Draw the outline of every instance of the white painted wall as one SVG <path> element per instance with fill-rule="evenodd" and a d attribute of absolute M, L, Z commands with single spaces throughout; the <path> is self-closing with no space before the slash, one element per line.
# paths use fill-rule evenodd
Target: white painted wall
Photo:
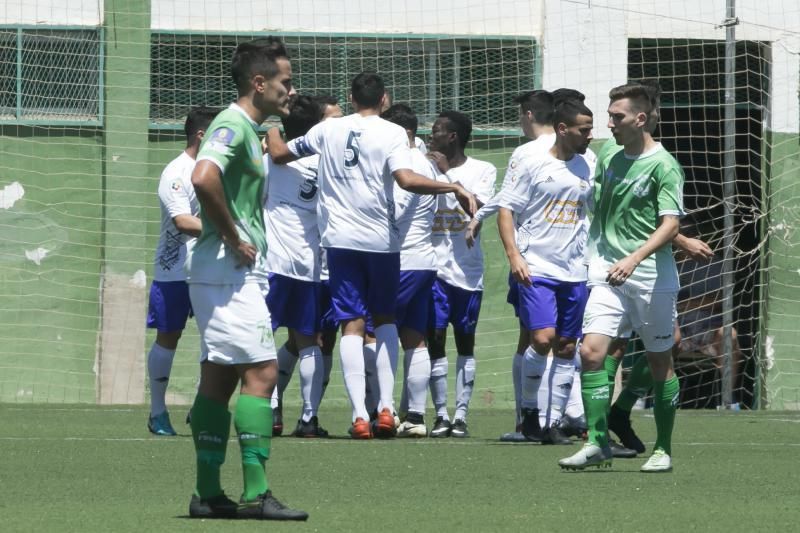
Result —
<path fill-rule="evenodd" d="M 1 0 L 0 5 L 0 24 L 14 25 L 18 24 L 31 25 L 41 24 L 45 25 L 77 25 L 96 26 L 102 23 L 103 0 Z"/>
<path fill-rule="evenodd" d="M 416 0 L 377 2 L 373 0 L 258 0 L 246 1 L 216 0 L 152 0 L 152 28 L 157 29 L 193 29 L 205 31 L 266 31 L 270 30 L 331 33 L 406 33 L 531 36 L 540 34 L 540 16 L 542 0 Z"/>

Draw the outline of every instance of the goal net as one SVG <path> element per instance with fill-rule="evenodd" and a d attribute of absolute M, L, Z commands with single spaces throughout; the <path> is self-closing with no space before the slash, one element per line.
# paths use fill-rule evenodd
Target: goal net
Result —
<path fill-rule="evenodd" d="M 745 407 L 800 408 L 799 303 L 797 204 L 800 43 L 800 6 L 789 0 L 736 2 L 732 18 L 722 2 L 631 0 L 556 1 L 552 0 L 414 1 L 386 4 L 343 2 L 245 2 L 154 0 L 34 0 L 24 3 L 13 0 L 0 9 L 0 244 L 0 402 L 146 402 L 145 356 L 154 336 L 143 327 L 160 216 L 155 188 L 162 168 L 183 150 L 182 125 L 189 108 L 199 105 L 226 106 L 236 95 L 229 73 L 229 60 L 237 43 L 264 35 L 281 35 L 291 54 L 296 87 L 300 93 L 333 95 L 345 104 L 350 79 L 365 69 L 382 73 L 395 101 L 407 103 L 418 113 L 423 138 L 440 111 L 453 108 L 471 115 L 475 128 L 468 152 L 497 166 L 499 187 L 511 151 L 523 142 L 514 97 L 527 90 L 566 87 L 582 90 L 595 117 L 595 149 L 610 135 L 606 123 L 609 88 L 633 79 L 657 79 L 662 89 L 659 140 L 682 164 L 686 173 L 684 231 L 707 242 L 717 254 L 712 262 L 682 262 L 681 336 L 674 361 L 682 382 L 683 407 L 713 407 L 731 402 Z M 476 341 L 476 407 L 512 407 L 511 359 L 516 350 L 518 324 L 505 300 L 508 268 L 492 219 L 483 230 L 486 285 Z M 191 321 L 179 345 L 170 385 L 171 401 L 190 401 L 196 383 L 199 339 Z M 334 373 L 325 401 L 346 401 L 341 376 Z M 632 342 L 628 361 L 638 356 L 642 346 Z"/>

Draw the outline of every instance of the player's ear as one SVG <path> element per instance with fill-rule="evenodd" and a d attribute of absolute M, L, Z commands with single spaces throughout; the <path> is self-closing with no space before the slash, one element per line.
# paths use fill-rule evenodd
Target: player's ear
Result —
<path fill-rule="evenodd" d="M 251 84 L 257 93 L 263 93 L 265 89 L 266 85 L 266 78 L 260 74 L 255 74 L 251 79 Z"/>

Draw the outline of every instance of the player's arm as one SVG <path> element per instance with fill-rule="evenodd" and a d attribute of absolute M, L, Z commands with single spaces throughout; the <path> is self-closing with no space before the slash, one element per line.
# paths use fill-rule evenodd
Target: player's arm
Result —
<path fill-rule="evenodd" d="M 172 220 L 178 230 L 182 233 L 196 238 L 200 236 L 202 229 L 202 224 L 200 218 L 189 214 L 180 214 L 173 217 Z"/>
<path fill-rule="evenodd" d="M 714 256 L 713 252 L 709 246 L 703 241 L 699 239 L 687 237 L 679 233 L 673 240 L 673 245 L 684 252 L 695 261 L 708 261 Z"/>
<path fill-rule="evenodd" d="M 279 164 L 286 164 L 301 158 L 290 151 L 288 144 L 284 141 L 279 128 L 273 127 L 268 130 L 266 137 L 266 151 L 270 156 L 274 163 Z"/>
<path fill-rule="evenodd" d="M 606 280 L 611 286 L 618 286 L 623 284 L 632 274 L 641 262 L 663 246 L 671 242 L 678 235 L 680 223 L 678 215 L 660 215 L 657 228 L 644 244 L 631 254 L 614 264 L 609 270 Z"/>
<path fill-rule="evenodd" d="M 250 266 L 255 263 L 256 248 L 251 244 L 240 239 L 236 226 L 226 204 L 224 190 L 222 184 L 222 173 L 220 169 L 214 162 L 207 160 L 201 160 L 196 165 L 191 179 L 197 198 L 205 215 L 217 229 L 223 241 L 237 256 L 240 266 Z"/>
<path fill-rule="evenodd" d="M 427 194 L 432 195 L 453 193 L 464 210 L 471 216 L 476 212 L 478 208 L 475 196 L 464 188 L 461 184 L 438 181 L 434 181 L 414 172 L 409 169 L 398 169 L 391 173 L 395 180 L 400 187 L 405 190 L 417 194 Z"/>
<path fill-rule="evenodd" d="M 502 206 L 498 211 L 497 222 L 500 237 L 509 261 L 510 268 L 512 275 L 516 281 L 530 287 L 531 283 L 527 262 L 522 256 L 517 248 L 514 236 L 514 227 L 513 214 L 511 210 Z"/>

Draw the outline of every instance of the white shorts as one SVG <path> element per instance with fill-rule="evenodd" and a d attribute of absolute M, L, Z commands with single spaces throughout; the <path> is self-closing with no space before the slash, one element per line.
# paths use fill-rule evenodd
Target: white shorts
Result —
<path fill-rule="evenodd" d="M 271 325 L 271 319 L 265 300 L 268 289 L 268 284 L 252 283 L 219 285 L 198 283 L 189 283 L 190 298 L 201 338 L 201 360 L 223 365 L 249 364 L 273 360 L 277 358 Z"/>
<path fill-rule="evenodd" d="M 669 350 L 674 344 L 674 328 L 677 315 L 676 308 L 677 292 L 655 292 L 644 291 L 630 287 L 613 287 L 600 285 L 592 287 L 584 315 L 583 334 L 593 333 L 605 335 L 614 338 L 630 336 L 630 330 L 635 330 L 642 340 L 646 350 L 653 352 L 661 352 Z"/>

